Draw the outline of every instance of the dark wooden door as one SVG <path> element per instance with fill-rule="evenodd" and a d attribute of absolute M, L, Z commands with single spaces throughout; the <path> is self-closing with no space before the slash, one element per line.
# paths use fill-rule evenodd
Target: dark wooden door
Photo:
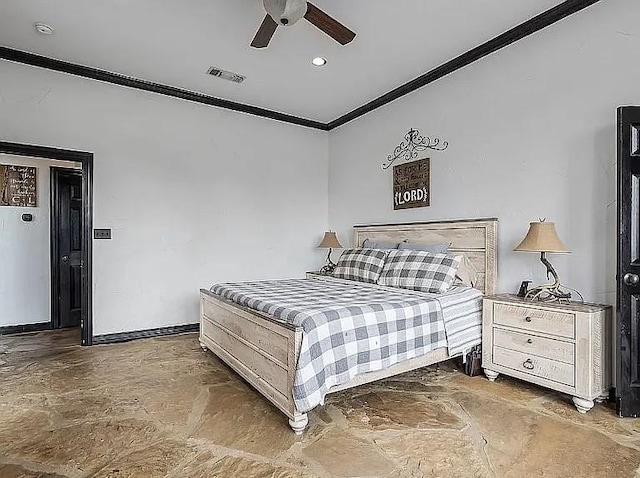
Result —
<path fill-rule="evenodd" d="M 618 175 L 618 253 L 617 276 L 617 363 L 616 391 L 617 413 L 624 417 L 633 417 L 640 416 L 640 107 L 619 107 L 618 112 L 618 151 L 617 155 Z"/>
<path fill-rule="evenodd" d="M 52 257 L 54 270 L 53 279 L 54 302 L 53 327 L 58 328 L 80 326 L 82 313 L 82 249 L 83 245 L 82 236 L 83 231 L 82 216 L 82 176 L 80 171 L 57 169 L 52 169 L 52 227 L 53 238 Z"/>

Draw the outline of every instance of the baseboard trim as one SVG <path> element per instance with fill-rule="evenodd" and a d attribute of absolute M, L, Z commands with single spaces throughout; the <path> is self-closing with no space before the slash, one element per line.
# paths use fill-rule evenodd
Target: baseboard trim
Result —
<path fill-rule="evenodd" d="M 192 323 L 194 324 L 189 324 L 159 328 L 134 331 L 130 332 L 117 333 L 93 336 L 92 345 L 110 344 L 130 341 L 134 340 L 180 334 L 185 333 L 194 332 L 199 330 L 199 323 Z"/>
<path fill-rule="evenodd" d="M 51 322 L 44 322 L 42 323 L 38 323 L 0 327 L 0 335 L 9 335 L 22 333 L 35 332 L 47 330 L 51 330 Z"/>

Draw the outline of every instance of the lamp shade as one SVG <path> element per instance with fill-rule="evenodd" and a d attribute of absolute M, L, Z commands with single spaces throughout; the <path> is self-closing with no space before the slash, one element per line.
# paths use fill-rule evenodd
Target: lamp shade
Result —
<path fill-rule="evenodd" d="M 554 222 L 549 222 L 542 221 L 538 222 L 531 222 L 527 234 L 520 244 L 513 251 L 534 252 L 570 253 L 570 251 L 562 242 L 559 238 L 556 232 Z"/>
<path fill-rule="evenodd" d="M 337 237 L 335 232 L 331 231 L 324 232 L 324 236 L 321 242 L 317 247 L 320 248 L 343 248 L 339 241 Z"/>

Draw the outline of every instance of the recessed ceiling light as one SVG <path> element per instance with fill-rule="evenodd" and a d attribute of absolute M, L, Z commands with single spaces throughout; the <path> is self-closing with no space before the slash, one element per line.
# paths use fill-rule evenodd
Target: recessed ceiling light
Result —
<path fill-rule="evenodd" d="M 324 66 L 327 62 L 327 60 L 325 58 L 321 57 L 316 57 L 311 61 L 313 65 L 318 66 Z"/>
<path fill-rule="evenodd" d="M 38 22 L 34 24 L 34 27 L 38 33 L 45 35 L 51 35 L 54 31 L 54 29 L 49 25 L 48 25 L 44 23 Z"/>

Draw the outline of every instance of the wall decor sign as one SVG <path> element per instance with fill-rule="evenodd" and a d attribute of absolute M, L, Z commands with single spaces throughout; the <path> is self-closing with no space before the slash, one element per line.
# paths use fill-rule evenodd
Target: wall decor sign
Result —
<path fill-rule="evenodd" d="M 0 164 L 0 206 L 37 207 L 37 171 L 36 167 L 31 167 Z"/>
<path fill-rule="evenodd" d="M 393 171 L 393 180 L 394 210 L 421 207 L 425 207 L 430 205 L 430 160 L 428 158 L 394 166 Z"/>
<path fill-rule="evenodd" d="M 388 156 L 386 162 L 382 164 L 382 170 L 387 169 L 398 159 L 402 159 L 409 161 L 417 158 L 419 153 L 428 149 L 440 151 L 444 151 L 448 146 L 448 141 L 442 141 L 438 138 L 431 139 L 430 137 L 422 135 L 418 130 L 411 128 L 405 135 L 403 141 L 395 147 L 393 153 Z"/>

